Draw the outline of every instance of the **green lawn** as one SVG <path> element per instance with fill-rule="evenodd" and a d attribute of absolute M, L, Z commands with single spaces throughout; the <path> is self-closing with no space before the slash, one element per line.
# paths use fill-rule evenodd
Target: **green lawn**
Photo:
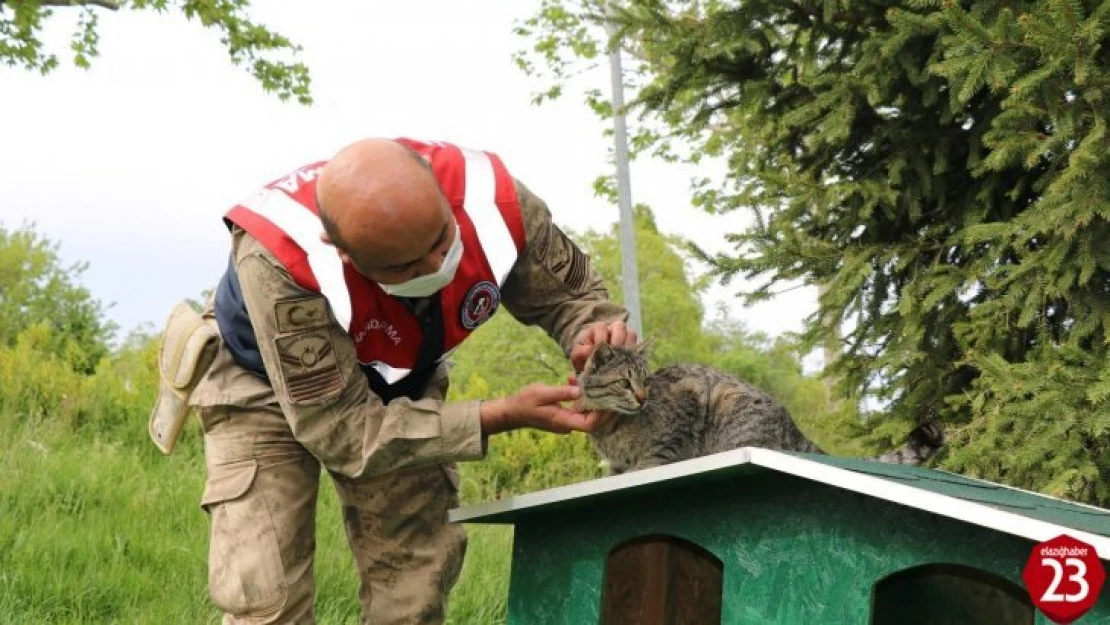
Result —
<path fill-rule="evenodd" d="M 218 623 L 218 615 L 206 600 L 207 521 L 198 504 L 204 481 L 204 462 L 199 450 L 198 432 L 190 427 L 184 445 L 167 459 L 153 449 L 79 438 L 59 428 L 33 427 L 10 415 L 0 416 L 0 621 L 6 624 L 127 623 Z M 510 528 L 473 526 L 468 554 L 461 579 L 452 596 L 449 622 L 463 624 L 499 623 L 504 621 L 511 539 Z M 334 489 L 321 485 L 317 533 L 317 616 L 320 623 L 358 623 L 357 578 L 345 540 Z"/>
<path fill-rule="evenodd" d="M 7 409 L 0 409 L 0 624 L 133 623 L 216 623 L 219 617 L 206 598 L 207 520 L 198 504 L 205 480 L 199 426 L 193 419 L 173 457 L 163 457 L 145 437 L 145 417 L 154 379 L 131 384 L 112 369 L 87 381 L 68 381 L 66 370 L 49 371 L 38 354 L 18 354 L 13 362 L 34 360 L 38 365 L 20 373 L 0 360 L 0 399 L 7 399 Z M 471 503 L 588 480 L 599 475 L 597 462 L 584 435 L 559 436 L 522 430 L 493 438 L 487 460 L 462 465 L 462 500 Z M 510 527 L 469 526 L 471 540 L 462 574 L 450 600 L 449 623 L 472 625 L 503 623 L 505 618 L 512 535 Z M 334 488 L 322 485 L 319 505 L 316 565 L 318 622 L 330 624 L 358 623 L 357 578 L 345 538 Z M 819 436 L 828 451 L 857 455 Z M 804 421 L 803 430 L 821 434 L 816 422 Z M 139 373 L 153 370 L 147 362 Z"/>

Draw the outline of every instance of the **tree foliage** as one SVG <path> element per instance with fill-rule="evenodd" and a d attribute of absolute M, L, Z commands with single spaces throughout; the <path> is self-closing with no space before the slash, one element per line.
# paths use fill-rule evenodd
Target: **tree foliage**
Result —
<path fill-rule="evenodd" d="M 692 163 L 714 156 L 729 166 L 724 180 L 696 180 L 693 204 L 711 212 L 750 210 L 755 226 L 731 236 L 736 251 L 711 258 L 721 279 L 743 276 L 758 283 L 746 300 L 768 298 L 775 285 L 800 281 L 827 286 L 804 336 L 811 347 L 830 337 L 819 320 L 826 316 L 841 327 L 843 354 L 833 369 L 847 398 L 874 397 L 884 403 L 888 430 L 936 413 L 949 423 L 953 449 L 944 464 L 953 470 L 1088 501 L 1110 503 L 1108 431 L 1110 427 L 1110 360 L 1107 353 L 1110 295 L 1108 114 L 1110 2 L 1098 0 L 903 0 L 772 0 L 679 2 L 631 0 L 614 14 L 623 46 L 640 71 L 632 86 L 640 117 L 633 148 Z M 545 0 L 540 12 L 519 26 L 530 44 L 519 63 L 559 85 L 605 50 L 601 5 L 593 0 Z"/>
<path fill-rule="evenodd" d="M 105 317 L 106 307 L 79 284 L 79 277 L 87 268 L 86 262 L 64 267 L 58 254 L 58 245 L 49 241 L 29 226 L 10 231 L 0 224 L 0 346 L 15 346 L 25 331 L 38 325 L 42 328 L 23 339 L 29 340 L 58 357 L 77 372 L 90 373 L 108 352 L 108 345 L 117 327 Z M 32 363 L 24 362 L 13 373 L 26 369 Z"/>
<path fill-rule="evenodd" d="M 248 0 L 0 0 L 0 63 L 48 74 L 60 65 L 58 53 L 47 49 L 41 38 L 43 28 L 57 10 L 79 11 L 77 28 L 69 40 L 74 66 L 88 69 L 99 52 L 98 20 L 103 11 L 124 9 L 158 12 L 179 12 L 191 21 L 199 22 L 203 27 L 217 30 L 233 64 L 237 66 L 246 66 L 265 91 L 274 93 L 283 101 L 292 97 L 302 104 L 312 104 L 309 73 L 305 64 L 288 60 L 302 49 L 282 35 L 250 19 L 246 13 L 250 4 Z"/>

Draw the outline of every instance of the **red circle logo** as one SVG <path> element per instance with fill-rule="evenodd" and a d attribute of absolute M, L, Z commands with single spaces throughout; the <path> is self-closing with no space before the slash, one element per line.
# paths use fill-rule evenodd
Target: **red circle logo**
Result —
<path fill-rule="evenodd" d="M 497 309 L 500 301 L 500 294 L 496 285 L 487 281 L 483 281 L 474 285 L 468 292 L 460 309 L 460 322 L 468 330 L 473 330 L 493 316 Z"/>
<path fill-rule="evenodd" d="M 1073 622 L 1093 607 L 1098 598 L 1105 580 L 1105 572 L 1095 548 L 1084 542 L 1067 535 L 1060 535 L 1048 541 L 1035 545 L 1026 564 L 1022 576 L 1034 605 L 1055 623 L 1062 625 Z"/>

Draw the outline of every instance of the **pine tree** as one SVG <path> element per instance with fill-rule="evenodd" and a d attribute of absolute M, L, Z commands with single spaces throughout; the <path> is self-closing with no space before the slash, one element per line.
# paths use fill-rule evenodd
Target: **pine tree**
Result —
<path fill-rule="evenodd" d="M 843 396 L 858 403 L 869 395 L 882 401 L 874 436 L 891 437 L 932 413 L 947 423 L 951 443 L 941 465 L 959 472 L 1085 501 L 1110 503 L 1108 431 L 1110 427 L 1110 231 L 1110 143 L 1107 136 L 1110 84 L 1110 0 L 1013 0 L 770 0 L 679 2 L 632 0 L 616 16 L 624 43 L 645 74 L 635 101 L 643 116 L 637 148 L 695 162 L 709 155 L 727 160 L 730 174 L 723 181 L 699 181 L 693 204 L 713 212 L 751 210 L 756 225 L 733 236 L 735 253 L 711 258 L 723 280 L 739 276 L 760 281 L 746 301 L 769 297 L 774 286 L 799 281 L 827 285 L 805 332 L 810 345 L 819 347 L 828 337 L 825 314 L 841 327 L 842 355 L 833 368 Z M 536 44 L 526 59 L 539 55 L 559 80 L 575 61 L 597 53 L 582 41 L 599 38 L 595 3 L 551 0 L 519 30 Z"/>

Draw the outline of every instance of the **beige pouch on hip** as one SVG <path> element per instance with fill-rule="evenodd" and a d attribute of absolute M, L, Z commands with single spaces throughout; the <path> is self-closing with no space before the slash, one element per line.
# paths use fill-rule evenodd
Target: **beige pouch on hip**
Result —
<path fill-rule="evenodd" d="M 207 322 L 187 301 L 181 301 L 175 306 L 166 323 L 158 356 L 158 366 L 160 381 L 158 393 L 150 418 L 148 429 L 154 443 L 164 454 L 169 455 L 176 444 L 190 411 L 189 397 L 211 364 L 218 350 L 220 337 L 214 322 Z"/>

